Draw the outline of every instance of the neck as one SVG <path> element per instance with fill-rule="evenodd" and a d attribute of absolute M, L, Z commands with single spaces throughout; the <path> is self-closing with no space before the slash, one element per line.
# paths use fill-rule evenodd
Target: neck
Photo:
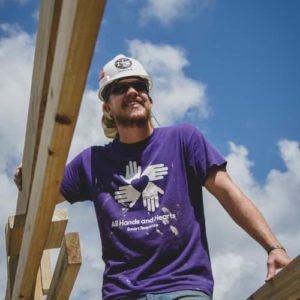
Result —
<path fill-rule="evenodd" d="M 145 126 L 141 127 L 126 127 L 118 126 L 118 130 L 120 141 L 127 144 L 136 143 L 144 140 L 150 136 L 153 132 L 153 128 L 150 123 L 149 121 Z"/>

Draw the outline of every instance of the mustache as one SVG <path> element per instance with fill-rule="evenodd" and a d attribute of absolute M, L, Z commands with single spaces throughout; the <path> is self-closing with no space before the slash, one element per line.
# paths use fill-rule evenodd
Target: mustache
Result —
<path fill-rule="evenodd" d="M 145 105 L 146 100 L 138 96 L 134 98 L 133 97 L 129 97 L 123 100 L 122 104 L 122 108 L 123 108 L 127 107 L 130 103 L 135 102 L 139 103 L 139 104 L 144 106 L 144 103 Z"/>

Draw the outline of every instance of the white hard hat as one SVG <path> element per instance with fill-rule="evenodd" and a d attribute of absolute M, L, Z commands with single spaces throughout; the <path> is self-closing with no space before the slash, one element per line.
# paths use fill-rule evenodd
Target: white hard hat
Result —
<path fill-rule="evenodd" d="M 132 58 L 127 57 L 121 53 L 115 57 L 104 66 L 100 73 L 99 82 L 99 87 L 98 96 L 100 100 L 105 101 L 103 94 L 104 89 L 112 82 L 118 79 L 129 77 L 140 77 L 147 80 L 149 88 L 151 88 L 152 84 L 151 78 L 145 70 L 141 63 L 136 60 Z"/>

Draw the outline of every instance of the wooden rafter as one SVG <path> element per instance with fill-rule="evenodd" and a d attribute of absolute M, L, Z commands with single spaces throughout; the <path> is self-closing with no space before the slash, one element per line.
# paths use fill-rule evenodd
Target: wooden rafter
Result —
<path fill-rule="evenodd" d="M 26 133 L 22 163 L 23 161 L 23 176 L 22 189 L 18 196 L 16 215 L 22 215 L 26 214 L 27 210 L 36 162 L 44 116 L 49 88 L 50 76 L 52 69 L 54 53 L 56 45 L 57 35 L 61 12 L 62 0 L 42 0 L 40 6 L 39 24 L 36 42 L 34 64 L 32 77 L 30 101 L 28 113 Z"/>
<path fill-rule="evenodd" d="M 276 275 L 273 280 L 265 284 L 247 299 L 248 300 L 299 300 L 300 298 L 300 256 L 298 256 L 288 265 L 277 274 Z"/>
<path fill-rule="evenodd" d="M 11 257 L 19 255 L 20 250 L 24 231 L 25 221 L 25 215 L 19 215 L 17 216 L 11 216 L 6 227 L 7 245 L 7 255 Z M 48 249 L 59 248 L 63 239 L 68 220 L 67 215 L 67 209 L 56 209 L 53 216 L 49 232 L 44 249 Z"/>
<path fill-rule="evenodd" d="M 34 287 L 42 255 L 47 239 L 56 202 L 59 196 L 59 188 L 75 126 L 91 60 L 105 4 L 104 0 L 64 0 L 62 3 L 56 40 L 52 66 L 49 72 L 49 81 L 46 105 L 42 120 L 36 122 L 35 126 L 42 126 L 39 142 L 30 152 L 32 157 L 31 162 L 31 172 L 25 174 L 24 179 L 28 174 L 32 179 L 32 183 L 29 187 L 27 193 L 29 200 L 26 216 L 25 228 L 11 298 L 15 300 L 22 298 L 30 300 Z M 29 112 L 28 121 L 38 115 L 37 120 L 41 120 L 39 115 L 43 109 Z M 23 161 L 27 161 L 25 152 Z M 24 165 L 24 172 L 27 172 Z"/>
<path fill-rule="evenodd" d="M 65 300 L 69 299 L 70 294 L 72 290 L 75 280 L 81 264 L 81 256 L 79 242 L 79 238 L 78 233 L 68 233 L 65 237 L 58 259 L 53 275 L 53 278 L 50 286 L 48 295 L 46 299 L 49 300 Z"/>

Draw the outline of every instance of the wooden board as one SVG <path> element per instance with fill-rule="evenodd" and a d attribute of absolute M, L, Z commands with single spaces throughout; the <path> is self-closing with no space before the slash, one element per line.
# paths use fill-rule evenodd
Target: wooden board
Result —
<path fill-rule="evenodd" d="M 26 135 L 22 161 L 23 163 L 23 168 L 22 191 L 19 192 L 16 211 L 16 215 L 26 214 L 32 184 L 36 161 L 44 115 L 49 87 L 50 77 L 52 69 L 54 52 L 56 44 L 58 27 L 61 11 L 62 0 L 41 0 L 40 9 L 39 21 L 35 52 L 31 89 L 30 102 L 27 123 Z"/>
<path fill-rule="evenodd" d="M 52 272 L 50 254 L 50 250 L 44 250 L 40 266 L 41 282 L 41 286 L 43 294 L 43 295 L 47 295 L 48 294 L 51 283 L 52 277 Z"/>
<path fill-rule="evenodd" d="M 79 238 L 78 233 L 67 233 L 64 242 L 59 255 L 55 270 L 54 271 L 53 276 L 48 295 L 46 299 L 49 300 L 68 300 L 70 295 L 78 273 L 81 265 L 81 254 L 80 249 Z"/>
<path fill-rule="evenodd" d="M 101 0 L 67 0 L 63 1 L 51 76 L 45 114 L 35 170 L 33 180 L 24 233 L 12 295 L 12 299 L 29 298 L 33 289 L 35 280 L 50 227 L 56 201 L 59 197 L 60 184 L 77 119 L 83 93 L 102 16 L 105 2 Z"/>
<path fill-rule="evenodd" d="M 11 257 L 19 255 L 21 246 L 24 229 L 25 223 L 25 219 L 26 221 L 25 215 L 20 215 L 16 216 L 10 216 L 8 220 L 8 225 L 6 229 L 8 237 L 7 250 L 7 255 Z M 50 227 L 49 233 L 47 239 L 44 249 L 60 248 L 65 232 L 68 220 L 67 213 L 67 209 L 56 209 L 54 213 Z"/>
<path fill-rule="evenodd" d="M 295 258 L 292 262 L 283 269 L 275 276 L 273 280 L 265 284 L 246 300 L 250 300 L 299 300 L 300 298 L 300 255 Z"/>

